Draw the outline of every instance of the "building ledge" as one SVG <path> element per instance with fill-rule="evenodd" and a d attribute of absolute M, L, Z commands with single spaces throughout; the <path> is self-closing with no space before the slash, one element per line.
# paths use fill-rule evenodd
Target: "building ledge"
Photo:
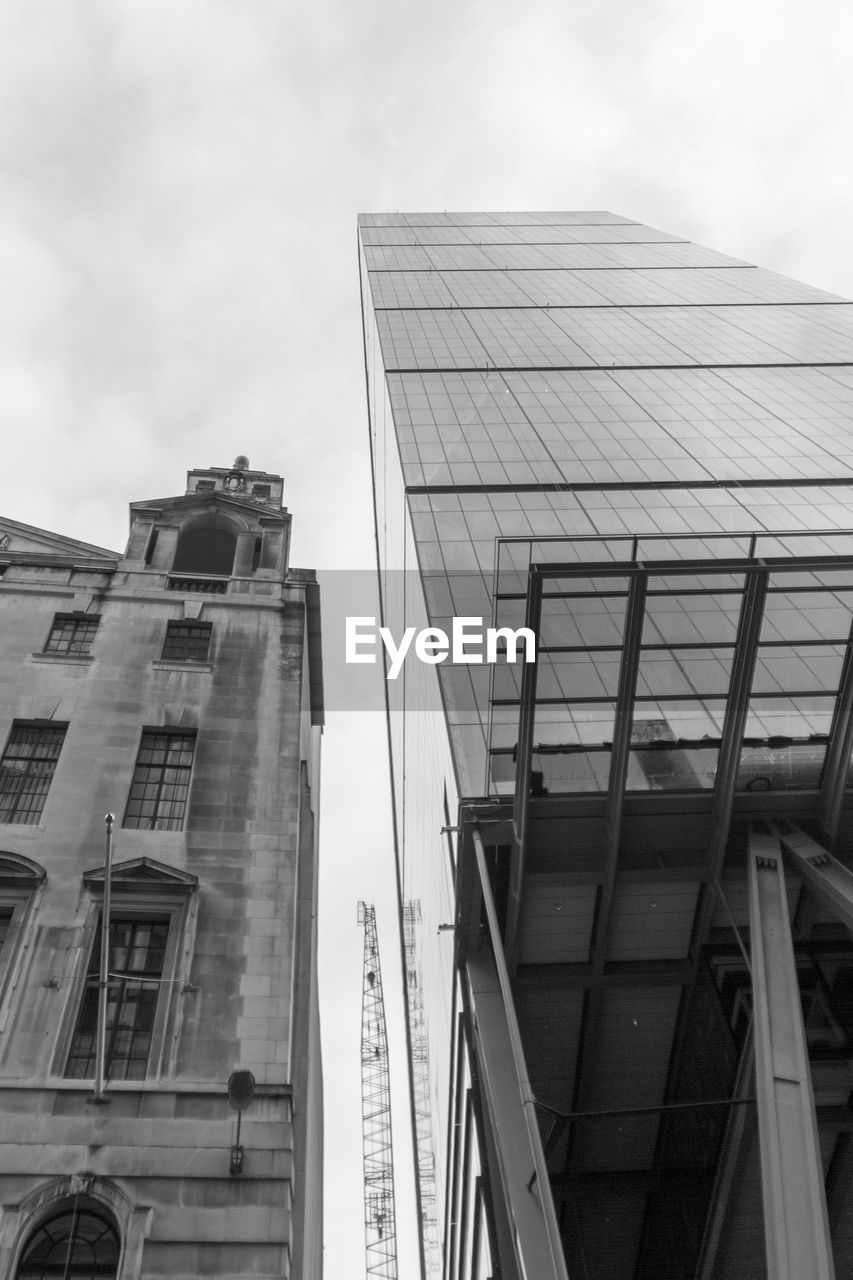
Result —
<path fill-rule="evenodd" d="M 85 666 L 92 664 L 95 660 L 93 655 L 77 655 L 54 653 L 37 652 L 30 655 L 31 659 L 36 662 L 70 664 L 68 665 Z"/>
<path fill-rule="evenodd" d="M 183 672 L 188 671 L 199 673 L 208 673 L 213 671 L 212 663 L 187 660 L 168 660 L 156 659 L 151 661 L 151 667 L 156 670 L 162 670 Z"/>

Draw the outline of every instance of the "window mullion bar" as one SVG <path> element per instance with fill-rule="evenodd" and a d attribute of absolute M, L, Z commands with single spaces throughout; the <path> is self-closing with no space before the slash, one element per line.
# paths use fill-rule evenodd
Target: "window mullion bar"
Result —
<path fill-rule="evenodd" d="M 524 662 L 520 695 L 518 739 L 513 817 L 513 837 L 509 876 L 509 885 L 505 931 L 505 949 L 509 974 L 514 977 L 517 966 L 517 942 L 526 854 L 526 847 L 535 718 L 538 657 L 538 643 L 541 625 L 543 577 L 541 573 L 534 570 L 529 575 L 525 624 L 535 635 L 537 652 L 533 662 Z"/>
<path fill-rule="evenodd" d="M 743 737 L 747 718 L 751 688 L 770 573 L 764 568 L 748 574 L 739 622 L 729 695 L 721 739 L 711 819 L 710 863 L 713 883 L 719 879 L 728 838 Z"/>
<path fill-rule="evenodd" d="M 624 635 L 614 727 L 605 818 L 604 849 L 604 876 L 599 903 L 595 954 L 593 958 L 594 973 L 600 975 L 604 971 L 610 911 L 614 890 L 620 841 L 622 817 L 629 761 L 634 705 L 641 653 L 648 575 L 640 574 L 631 579 L 626 605 Z"/>
<path fill-rule="evenodd" d="M 831 738 L 827 750 L 819 803 L 819 814 L 823 837 L 831 850 L 836 840 L 853 751 L 853 627 L 851 627 L 837 698 L 836 709 Z"/>
<path fill-rule="evenodd" d="M 162 792 L 164 784 L 164 777 L 167 765 L 169 744 L 168 739 L 163 749 L 162 760 L 162 764 L 158 765 L 158 771 L 157 788 L 154 809 L 151 818 L 151 822 L 150 829 L 157 829 L 157 825 L 160 814 L 160 808 Z"/>

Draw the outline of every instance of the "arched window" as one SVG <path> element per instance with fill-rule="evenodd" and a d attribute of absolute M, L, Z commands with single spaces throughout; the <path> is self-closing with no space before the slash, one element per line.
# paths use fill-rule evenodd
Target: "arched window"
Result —
<path fill-rule="evenodd" d="M 175 573 L 220 575 L 231 576 L 236 548 L 236 536 L 228 530 L 207 525 L 186 529 L 179 538 L 172 568 Z"/>
<path fill-rule="evenodd" d="M 35 1229 L 23 1249 L 14 1280 L 114 1280 L 117 1274 L 120 1246 L 118 1233 L 110 1218 L 90 1202 L 73 1201 L 44 1221 Z"/>

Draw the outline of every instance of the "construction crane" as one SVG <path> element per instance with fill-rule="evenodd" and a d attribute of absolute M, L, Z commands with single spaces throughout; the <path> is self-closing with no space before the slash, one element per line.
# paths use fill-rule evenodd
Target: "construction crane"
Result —
<path fill-rule="evenodd" d="M 358 924 L 365 927 L 364 943 L 361 1056 L 366 1268 L 366 1277 L 378 1277 L 382 1280 L 398 1280 L 389 1064 L 384 1005 L 374 905 L 360 902 L 358 906 Z"/>
<path fill-rule="evenodd" d="M 409 1031 L 415 1123 L 418 1192 L 425 1271 L 432 1276 L 441 1270 L 438 1236 L 437 1197 L 431 1114 L 430 1070 L 428 1041 L 417 951 L 417 936 L 422 918 L 420 900 L 404 902 L 403 925 Z"/>

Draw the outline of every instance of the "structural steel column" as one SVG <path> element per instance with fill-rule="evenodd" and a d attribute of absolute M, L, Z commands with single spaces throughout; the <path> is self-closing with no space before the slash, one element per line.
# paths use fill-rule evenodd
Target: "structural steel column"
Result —
<path fill-rule="evenodd" d="M 815 896 L 844 922 L 847 928 L 853 931 L 853 874 L 818 843 L 797 827 L 790 823 L 790 830 L 780 831 L 780 838 L 787 862 Z"/>
<path fill-rule="evenodd" d="M 514 977 L 517 967 L 518 937 L 526 853 L 531 771 L 535 729 L 536 693 L 540 637 L 543 588 L 542 572 L 532 565 L 528 579 L 525 625 L 536 637 L 534 661 L 524 663 L 522 671 L 513 817 L 514 831 L 510 865 L 505 932 L 505 951 L 509 972 Z"/>
<path fill-rule="evenodd" d="M 848 782 L 851 757 L 853 753 L 853 625 L 846 652 L 823 774 L 821 785 L 820 812 L 823 837 L 831 850 L 837 837 L 844 797 Z"/>
<path fill-rule="evenodd" d="M 529 1079 L 481 834 L 475 827 L 471 833 L 492 950 L 482 945 L 479 955 L 469 955 L 466 966 L 476 1047 L 482 1048 L 478 1066 L 486 1086 L 482 1093 L 491 1115 L 503 1194 L 506 1201 L 519 1276 L 526 1280 L 569 1280 L 538 1122 L 535 1096 Z"/>
<path fill-rule="evenodd" d="M 757 1099 L 768 1275 L 773 1280 L 832 1280 L 834 1273 L 818 1132 L 785 887 L 781 847 L 776 836 L 751 832 L 748 851 L 753 1004 Z"/>

